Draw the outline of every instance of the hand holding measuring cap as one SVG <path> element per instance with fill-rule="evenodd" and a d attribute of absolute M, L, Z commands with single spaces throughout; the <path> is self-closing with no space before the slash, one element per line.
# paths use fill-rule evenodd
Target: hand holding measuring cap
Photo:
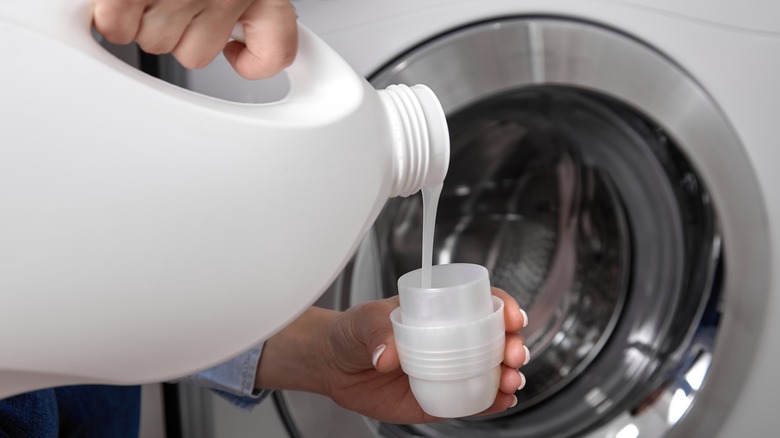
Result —
<path fill-rule="evenodd" d="M 390 318 L 391 312 L 399 307 L 399 297 L 360 304 L 342 312 L 314 307 L 266 342 L 257 372 L 255 386 L 259 388 L 288 389 L 319 393 L 329 397 L 341 406 L 378 420 L 394 423 L 423 423 L 441 420 L 424 411 L 410 389 L 409 378 L 402 370 Z M 492 296 L 502 301 L 505 336 L 503 359 L 499 369 L 499 385 L 492 398 L 492 404 L 479 415 L 498 413 L 514 406 L 517 401 L 514 393 L 524 385 L 526 378 L 517 370 L 528 361 L 528 355 L 520 330 L 525 324 L 524 313 L 513 298 L 501 289 L 491 288 Z"/>

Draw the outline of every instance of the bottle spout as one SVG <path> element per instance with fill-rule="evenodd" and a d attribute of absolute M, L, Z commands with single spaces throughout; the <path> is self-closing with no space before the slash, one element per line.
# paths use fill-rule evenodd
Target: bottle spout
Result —
<path fill-rule="evenodd" d="M 433 187 L 442 184 L 448 170 L 450 155 L 450 140 L 446 117 L 438 99 L 431 89 L 423 85 L 408 86 L 404 85 L 391 85 L 384 90 L 380 90 L 379 94 L 386 109 L 391 127 L 394 159 L 394 169 L 391 196 L 410 196 L 424 187 Z"/>

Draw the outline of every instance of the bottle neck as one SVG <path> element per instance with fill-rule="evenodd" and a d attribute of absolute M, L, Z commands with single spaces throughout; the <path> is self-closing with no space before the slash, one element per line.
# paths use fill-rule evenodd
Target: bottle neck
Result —
<path fill-rule="evenodd" d="M 417 192 L 424 187 L 433 187 L 443 183 L 449 165 L 450 143 L 446 117 L 440 103 L 434 93 L 427 87 L 423 85 L 408 86 L 404 85 L 392 85 L 383 90 L 378 91 L 381 100 L 384 104 L 391 128 L 393 151 L 393 181 L 391 189 L 391 197 L 407 197 Z"/>

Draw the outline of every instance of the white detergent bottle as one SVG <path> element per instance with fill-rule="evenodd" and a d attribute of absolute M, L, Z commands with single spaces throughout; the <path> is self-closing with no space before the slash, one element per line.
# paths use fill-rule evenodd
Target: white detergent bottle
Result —
<path fill-rule="evenodd" d="M 282 101 L 259 105 L 233 103 L 203 96 L 150 77 L 108 54 L 90 35 L 91 5 L 89 0 L 4 0 L 0 5 L 0 247 L 0 398 L 43 387 L 81 383 L 131 384 L 167 380 L 210 367 L 258 344 L 305 310 L 335 278 L 389 197 L 412 195 L 422 187 L 443 182 L 450 156 L 445 116 L 435 96 L 428 88 L 397 86 L 377 92 L 327 45 L 301 26 L 298 58 L 288 70 L 290 92 Z"/>

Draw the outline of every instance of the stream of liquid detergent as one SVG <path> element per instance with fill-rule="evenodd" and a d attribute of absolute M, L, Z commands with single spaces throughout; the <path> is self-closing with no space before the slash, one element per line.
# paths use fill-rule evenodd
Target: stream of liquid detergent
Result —
<path fill-rule="evenodd" d="M 422 187 L 423 203 L 422 261 L 421 270 L 422 288 L 431 288 L 431 274 L 433 258 L 433 246 L 435 223 L 437 208 L 443 184 L 431 187 Z"/>

